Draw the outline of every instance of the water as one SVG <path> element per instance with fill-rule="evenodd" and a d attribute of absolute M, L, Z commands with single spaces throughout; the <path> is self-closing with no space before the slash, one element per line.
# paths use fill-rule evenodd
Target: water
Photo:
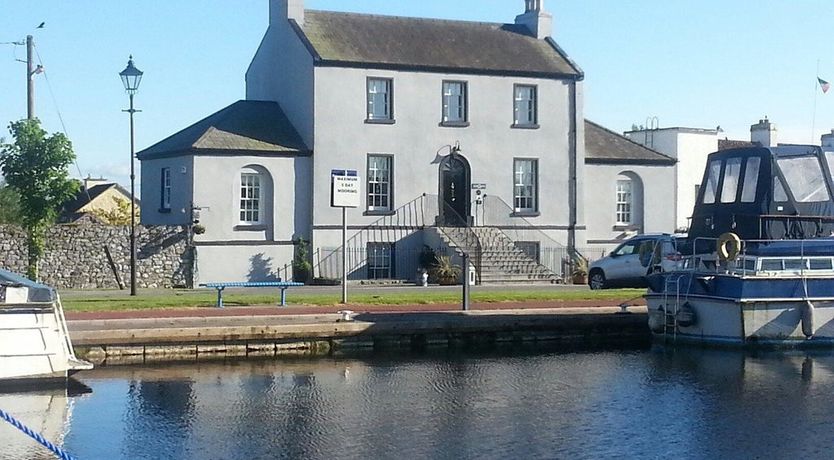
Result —
<path fill-rule="evenodd" d="M 80 459 L 269 459 L 274 458 L 343 459 L 608 458 L 831 458 L 831 424 L 834 412 L 834 353 L 774 352 L 756 354 L 692 349 L 656 350 L 521 354 L 440 354 L 311 360 L 229 362 L 150 367 L 118 367 L 98 369 L 78 376 L 93 392 L 68 399 L 59 394 L 0 395 L 0 407 L 15 413 Z M 47 451 L 8 426 L 0 426 L 0 458 L 51 458 Z"/>

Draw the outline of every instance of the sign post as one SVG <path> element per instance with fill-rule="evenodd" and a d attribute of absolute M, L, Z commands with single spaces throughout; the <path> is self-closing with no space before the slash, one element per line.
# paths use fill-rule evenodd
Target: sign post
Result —
<path fill-rule="evenodd" d="M 348 300 L 347 287 L 347 232 L 346 209 L 360 207 L 361 195 L 360 179 L 356 170 L 337 170 L 335 169 L 331 171 L 331 207 L 342 208 L 342 298 L 341 303 L 346 304 Z"/>

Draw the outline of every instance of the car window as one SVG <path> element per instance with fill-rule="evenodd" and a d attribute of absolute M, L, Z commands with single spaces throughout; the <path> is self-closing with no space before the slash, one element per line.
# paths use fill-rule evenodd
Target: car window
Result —
<path fill-rule="evenodd" d="M 641 242 L 642 241 L 631 241 L 625 243 L 618 248 L 613 252 L 614 255 L 621 256 L 635 254 L 637 253 L 637 249 Z"/>

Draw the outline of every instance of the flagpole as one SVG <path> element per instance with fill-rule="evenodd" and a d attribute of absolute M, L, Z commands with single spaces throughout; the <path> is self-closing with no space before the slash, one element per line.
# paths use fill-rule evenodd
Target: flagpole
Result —
<path fill-rule="evenodd" d="M 819 82 L 819 77 L 820 79 L 819 73 L 820 59 L 818 59 L 817 62 L 816 76 L 817 80 L 815 81 L 814 88 L 814 98 L 813 109 L 812 122 L 810 142 L 813 146 L 815 142 L 814 138 L 815 126 L 815 122 L 817 106 L 817 87 L 820 83 Z"/>

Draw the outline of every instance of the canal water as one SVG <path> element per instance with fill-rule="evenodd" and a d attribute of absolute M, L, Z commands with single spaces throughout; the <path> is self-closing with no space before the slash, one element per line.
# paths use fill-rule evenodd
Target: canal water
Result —
<path fill-rule="evenodd" d="M 784 352 L 751 353 L 695 349 L 655 349 L 647 351 L 441 353 L 388 356 L 379 354 L 331 359 L 197 363 L 182 365 L 101 368 L 77 376 L 92 392 L 70 397 L 58 392 L 0 395 L 0 405 L 80 459 L 342 459 L 623 458 L 831 458 L 831 425 L 834 420 L 834 353 Z M 0 458 L 52 458 L 47 451 L 9 426 L 0 426 Z"/>

